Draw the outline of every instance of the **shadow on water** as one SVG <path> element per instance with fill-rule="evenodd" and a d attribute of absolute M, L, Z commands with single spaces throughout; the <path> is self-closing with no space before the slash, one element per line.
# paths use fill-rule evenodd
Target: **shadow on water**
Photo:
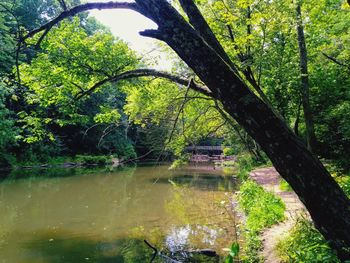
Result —
<path fill-rule="evenodd" d="M 236 178 L 231 176 L 225 176 L 206 174 L 194 175 L 188 174 L 180 175 L 169 178 L 154 178 L 150 180 L 154 183 L 158 183 L 169 184 L 173 183 L 177 185 L 191 187 L 195 188 L 199 190 L 208 191 L 224 191 L 226 192 L 236 190 L 237 186 Z"/>
<path fill-rule="evenodd" d="M 28 242 L 23 245 L 25 249 L 29 250 L 28 259 L 36 262 L 37 260 L 49 263 L 74 263 L 85 262 L 108 263 L 120 263 L 129 262 L 140 263 L 149 262 L 152 255 L 152 251 L 142 240 L 136 239 L 120 239 L 109 242 L 100 241 L 91 239 L 79 238 L 77 237 L 68 239 L 60 236 L 49 236 L 43 235 L 41 238 Z"/>
<path fill-rule="evenodd" d="M 106 263 L 142 263 L 149 262 L 152 258 L 154 251 L 145 244 L 143 240 L 135 238 L 123 239 L 119 239 L 109 242 L 98 241 L 81 238 L 72 238 L 68 239 L 59 236 L 48 238 L 49 236 L 43 235 L 41 238 L 28 242 L 23 245 L 24 248 L 30 251 L 27 255 L 29 260 L 34 262 L 42 260 L 48 263 L 78 263 L 83 262 Z M 162 251 L 161 254 L 184 263 L 197 262 L 208 262 L 216 263 L 220 261 L 219 257 L 209 257 L 202 255 L 185 252 L 176 252 Z M 164 258 L 158 255 L 152 262 L 154 263 L 169 262 L 164 260 Z"/>

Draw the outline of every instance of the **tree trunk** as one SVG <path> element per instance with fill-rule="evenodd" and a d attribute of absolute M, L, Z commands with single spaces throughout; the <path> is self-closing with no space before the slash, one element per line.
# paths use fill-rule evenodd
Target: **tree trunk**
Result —
<path fill-rule="evenodd" d="M 214 97 L 221 101 L 225 110 L 229 114 L 257 141 L 273 163 L 276 169 L 295 191 L 308 210 L 317 228 L 330 243 L 331 247 L 336 250 L 340 259 L 350 259 L 350 201 L 320 162 L 307 149 L 304 144 L 281 119 L 276 116 L 270 108 L 251 91 L 237 74 L 237 71 L 232 69 L 215 50 L 215 46 L 209 46 L 206 36 L 195 30 L 196 24 L 189 25 L 166 0 L 136 0 L 141 13 L 155 21 L 160 27 L 156 30 L 147 30 L 141 33 L 142 35 L 159 39 L 165 42 L 179 55 L 207 86 L 212 92 Z M 185 4 L 192 5 L 193 1 L 185 0 Z"/>
<path fill-rule="evenodd" d="M 306 130 L 307 147 L 312 153 L 315 149 L 316 143 L 316 138 L 314 129 L 314 125 L 312 111 L 310 106 L 309 91 L 308 65 L 307 51 L 302 21 L 301 10 L 301 6 L 299 2 L 296 5 L 296 13 L 298 44 L 299 48 L 300 62 L 301 86 L 302 90 L 301 91 L 302 102 L 305 122 Z"/>

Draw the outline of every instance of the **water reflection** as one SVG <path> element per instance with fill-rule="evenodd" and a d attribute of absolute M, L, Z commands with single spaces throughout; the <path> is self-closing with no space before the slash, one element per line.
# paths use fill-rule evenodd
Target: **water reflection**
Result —
<path fill-rule="evenodd" d="M 224 176 L 205 174 L 198 174 L 194 175 L 188 174 L 178 175 L 170 178 L 156 178 L 152 179 L 152 183 L 174 183 L 185 186 L 193 187 L 200 190 L 209 191 L 207 190 L 214 191 L 231 191 L 235 190 L 237 184 L 234 177 L 230 176 Z"/>
<path fill-rule="evenodd" d="M 25 177 L 19 175 L 0 182 L 0 263 L 68 262 L 147 262 L 153 252 L 142 242 L 145 238 L 162 250 L 176 258 L 181 258 L 180 251 L 201 248 L 211 248 L 219 252 L 231 243 L 233 235 L 232 222 L 219 203 L 226 198 L 225 192 L 236 188 L 231 176 L 223 176 L 219 170 L 204 172 L 188 169 L 169 171 L 167 165 L 149 167 L 126 167 L 121 169 L 83 172 L 79 171 L 67 176 L 45 176 L 38 175 Z M 182 260 L 190 262 L 217 262 L 218 259 L 205 259 L 196 255 L 190 259 Z"/>
<path fill-rule="evenodd" d="M 39 262 L 58 263 L 62 262 L 69 263 L 90 262 L 107 263 L 111 262 L 116 263 L 132 262 L 137 263 L 149 262 L 151 258 L 152 253 L 142 240 L 134 239 L 130 238 L 126 239 L 119 239 L 108 242 L 84 238 L 71 238 L 67 239 L 65 235 L 43 235 L 34 240 L 23 244 L 24 249 L 27 250 L 26 257 L 27 262 Z"/>

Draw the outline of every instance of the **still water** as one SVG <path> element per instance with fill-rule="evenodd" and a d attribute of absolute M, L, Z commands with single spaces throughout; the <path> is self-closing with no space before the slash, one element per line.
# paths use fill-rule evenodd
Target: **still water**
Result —
<path fill-rule="evenodd" d="M 176 256 L 179 251 L 207 248 L 213 249 L 222 254 L 222 248 L 228 247 L 234 238 L 234 217 L 224 204 L 229 203 L 232 193 L 236 188 L 235 179 L 231 176 L 210 166 L 190 166 L 174 171 L 168 170 L 169 165 L 144 166 L 119 168 L 114 170 L 105 170 L 62 169 L 19 171 L 11 174 L 10 179 L 0 180 L 0 263 L 29 263 L 124 262 L 149 262 L 153 252 L 143 241 L 145 239 L 168 255 Z M 220 260 L 203 257 L 192 262 L 220 262 Z M 163 262 L 160 257 L 153 262 Z"/>

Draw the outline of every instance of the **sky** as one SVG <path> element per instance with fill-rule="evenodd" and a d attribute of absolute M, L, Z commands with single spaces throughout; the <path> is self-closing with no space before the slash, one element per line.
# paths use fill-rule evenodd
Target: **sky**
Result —
<path fill-rule="evenodd" d="M 155 29 L 158 27 L 154 22 L 147 18 L 134 11 L 123 9 L 107 9 L 105 10 L 92 10 L 88 13 L 97 19 L 101 23 L 106 26 L 110 28 L 112 34 L 120 38 L 128 43 L 130 48 L 136 51 L 140 54 L 145 54 L 153 56 L 159 58 L 156 66 L 154 68 L 162 70 L 167 70 L 171 68 L 170 62 L 167 59 L 165 53 L 159 52 L 156 48 L 156 43 L 159 43 L 159 41 L 151 38 L 139 36 L 139 32 L 148 29 Z M 99 0 L 93 1 L 87 2 L 96 2 Z M 102 1 L 107 3 L 107 0 Z"/>
<path fill-rule="evenodd" d="M 119 37 L 129 43 L 134 50 L 141 51 L 147 50 L 154 46 L 155 40 L 148 38 L 140 36 L 138 32 L 148 29 L 156 29 L 157 25 L 152 21 L 136 12 L 130 10 L 120 9 L 113 9 L 111 10 L 94 10 L 90 11 L 90 15 L 95 17 L 100 23 L 109 27 L 114 35 Z"/>

